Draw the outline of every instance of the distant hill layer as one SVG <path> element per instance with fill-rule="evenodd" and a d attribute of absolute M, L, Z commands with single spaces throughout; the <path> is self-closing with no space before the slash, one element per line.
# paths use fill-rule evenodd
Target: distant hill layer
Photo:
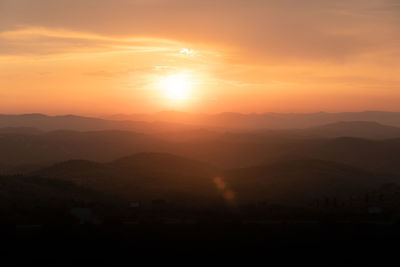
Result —
<path fill-rule="evenodd" d="M 104 161 L 109 161 L 129 154 L 148 151 L 161 151 L 165 150 L 166 142 L 162 141 L 150 136 L 133 132 L 123 131 L 97 131 L 89 132 L 67 131 L 55 131 L 41 134 L 0 134 L 0 162 L 7 165 L 45 164 L 74 159 L 82 159 Z"/>
<path fill-rule="evenodd" d="M 107 162 L 132 154 L 146 152 L 168 153 L 203 161 L 222 168 L 243 167 L 272 162 L 278 159 L 317 159 L 331 161 L 350 165 L 373 172 L 383 172 L 400 174 L 400 138 L 379 140 L 371 140 L 351 137 L 329 138 L 321 137 L 317 134 L 303 135 L 299 139 L 299 133 L 284 134 L 256 133 L 223 133 L 210 137 L 207 133 L 207 138 L 202 138 L 198 136 L 192 140 L 176 141 L 180 139 L 175 137 L 175 141 L 165 140 L 161 136 L 150 135 L 126 131 L 96 131 L 88 132 L 66 131 L 55 131 L 38 134 L 0 134 L 0 173 L 14 173 L 20 171 L 24 172 L 59 162 L 74 159 Z"/>
<path fill-rule="evenodd" d="M 117 115 L 100 118 L 86 117 L 73 115 L 55 116 L 49 116 L 42 114 L 30 114 L 14 115 L 0 114 L 0 128 L 17 127 L 33 127 L 41 130 L 48 131 L 64 129 L 67 130 L 90 131 L 105 130 L 126 130 L 146 133 L 180 131 L 191 130 L 201 128 L 205 128 L 219 131 L 269 129 L 300 129 L 319 126 L 339 122 L 375 122 L 381 124 L 400 127 L 400 112 L 365 111 L 364 112 L 327 113 L 323 112 L 306 114 L 296 113 L 289 113 L 285 114 L 275 113 L 246 114 L 234 113 L 206 114 L 193 114 L 181 112 L 162 112 L 154 114 L 149 114 Z"/>
<path fill-rule="evenodd" d="M 348 137 L 371 139 L 391 139 L 400 138 L 400 127 L 389 126 L 369 121 L 351 121 L 347 122 L 339 122 L 301 129 L 284 129 L 278 130 L 264 129 L 260 129 L 248 131 L 232 131 L 223 133 L 217 136 L 222 139 L 239 142 L 264 142 L 276 137 L 290 139 L 312 139 Z"/>
<path fill-rule="evenodd" d="M 43 133 L 42 131 L 36 128 L 32 127 L 8 127 L 4 128 L 0 128 L 0 134 L 38 134 Z"/>
<path fill-rule="evenodd" d="M 142 153 L 104 164 L 86 161 L 71 161 L 60 163 L 34 173 L 43 177 L 72 182 L 78 185 L 109 194 L 114 194 L 126 199 L 139 199 L 143 200 L 158 199 L 164 199 L 178 201 L 182 203 L 200 203 L 205 204 L 223 201 L 235 201 L 239 204 L 243 203 L 265 201 L 278 204 L 302 205 L 314 199 L 333 198 L 348 198 L 354 195 L 359 195 L 377 188 L 383 184 L 390 182 L 397 182 L 398 178 L 382 175 L 373 174 L 344 164 L 319 160 L 281 160 L 273 163 L 246 168 L 234 169 L 222 172 L 205 163 L 169 154 L 149 153 Z M 226 192 L 230 192 L 231 196 L 226 196 Z"/>
<path fill-rule="evenodd" d="M 398 127 L 384 125 L 376 122 L 364 121 L 342 121 L 344 122 L 339 122 L 315 127 L 296 131 L 301 135 L 311 137 L 322 137 L 326 138 L 347 137 L 355 137 L 371 139 L 383 139 L 400 138 L 400 128 Z"/>
<path fill-rule="evenodd" d="M 154 123 L 139 121 L 120 121 L 106 120 L 98 118 L 86 117 L 73 115 L 55 116 L 50 116 L 42 114 L 32 114 L 12 115 L 0 114 L 0 128 L 16 128 L 23 127 L 34 128 L 45 131 L 64 130 L 89 131 L 110 130 L 125 130 L 143 132 L 153 132 L 169 130 L 181 130 L 190 128 L 189 126 L 173 123 L 160 122 Z"/>
<path fill-rule="evenodd" d="M 275 129 L 288 129 L 313 127 L 343 121 L 372 121 L 383 124 L 400 127 L 400 112 L 367 111 L 359 112 L 327 113 L 328 112 L 308 113 L 254 113 L 250 114 L 232 113 L 227 112 L 218 114 L 193 114 L 182 112 L 170 111 L 160 112 L 161 113 L 151 114 L 113 115 L 105 118 L 117 120 L 152 121 L 161 121 L 179 123 L 184 123 L 212 127 L 218 127 L 230 129 L 258 129 L 262 128 Z"/>

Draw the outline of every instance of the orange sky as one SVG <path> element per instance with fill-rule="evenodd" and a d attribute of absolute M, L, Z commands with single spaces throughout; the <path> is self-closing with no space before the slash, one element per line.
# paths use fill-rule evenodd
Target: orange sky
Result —
<path fill-rule="evenodd" d="M 340 0 L 336 1 L 312 0 L 200 0 L 0 0 L 0 113 L 43 112 L 53 114 L 72 113 L 94 115 L 121 113 L 152 112 L 169 109 L 210 113 L 227 111 L 246 112 L 291 112 L 385 110 L 400 111 L 400 0 Z M 191 87 L 184 101 L 172 101 L 164 91 L 165 79 L 184 76 Z"/>

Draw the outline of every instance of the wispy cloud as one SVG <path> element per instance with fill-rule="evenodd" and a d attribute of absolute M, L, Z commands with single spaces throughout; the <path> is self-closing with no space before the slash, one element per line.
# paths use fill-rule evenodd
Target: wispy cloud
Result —
<path fill-rule="evenodd" d="M 62 29 L 32 28 L 21 28 L 23 29 L 12 30 L 0 32 L 0 54 L 7 55 L 23 55 L 36 54 L 40 55 L 77 52 L 88 53 L 88 52 L 123 51 L 128 51 L 132 53 L 171 52 L 178 53 L 185 44 L 165 39 L 146 37 L 112 37 L 88 33 L 71 31 Z"/>
<path fill-rule="evenodd" d="M 121 0 L 109 1 L 105 0 L 91 1 L 65 0 L 1 0 L 0 24 L 4 30 L 14 30 L 19 27 L 63 29 L 51 32 L 47 30 L 36 30 L 35 34 L 50 37 L 74 39 L 65 45 L 87 45 L 83 40 L 96 40 L 97 45 L 107 45 L 111 44 L 125 48 L 131 41 L 140 47 L 138 37 L 152 38 L 162 40 L 164 48 L 166 40 L 173 40 L 183 43 L 207 43 L 236 49 L 240 55 L 235 60 L 267 63 L 279 61 L 321 61 L 342 62 L 362 55 L 376 52 L 385 49 L 396 49 L 400 38 L 400 11 L 398 0 L 350 0 L 328 1 L 306 0 L 302 1 L 292 0 L 252 0 L 240 1 L 222 0 L 218 1 L 210 0 Z M 6 34 L 26 36 L 33 33 L 24 30 Z M 22 50 L 8 48 L 9 53 Z M 140 51 L 148 51 L 142 46 Z M 136 40 L 128 40 L 131 36 Z"/>

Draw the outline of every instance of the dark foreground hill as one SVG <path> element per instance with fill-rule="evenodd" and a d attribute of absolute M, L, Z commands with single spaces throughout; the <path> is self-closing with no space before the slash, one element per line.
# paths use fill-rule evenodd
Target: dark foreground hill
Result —
<path fill-rule="evenodd" d="M 303 205 L 317 199 L 334 198 L 342 200 L 368 192 L 393 179 L 388 177 L 375 175 L 365 171 L 343 164 L 333 162 L 317 160 L 285 160 L 270 164 L 227 171 L 224 176 L 224 181 L 230 189 L 234 191 L 239 202 L 258 202 L 263 201 L 267 203 L 298 205 Z"/>
<path fill-rule="evenodd" d="M 209 165 L 204 163 L 168 154 L 148 153 L 142 153 L 104 164 L 86 161 L 70 161 L 61 163 L 34 173 L 44 177 L 73 182 L 78 185 L 109 194 L 113 194 L 129 200 L 137 200 L 168 199 L 192 205 L 208 204 L 219 201 L 224 198 L 229 202 L 240 204 L 263 202 L 288 205 L 304 205 L 316 199 L 331 198 L 346 199 L 356 195 L 360 195 L 375 189 L 388 182 L 398 182 L 396 177 L 374 174 L 350 166 L 333 162 L 317 160 L 283 160 L 271 164 L 247 168 L 237 169 L 221 172 Z"/>
<path fill-rule="evenodd" d="M 283 160 L 270 164 L 226 171 L 220 171 L 205 163 L 169 154 L 151 153 L 140 153 L 107 163 L 78 160 L 62 162 L 41 170 L 31 177 L 17 176 L 0 177 L 0 211 L 2 228 L 17 234 L 12 236 L 14 243 L 16 235 L 20 251 L 30 263 L 34 259 L 43 258 L 43 251 L 51 255 L 44 258 L 52 263 L 80 256 L 91 262 L 102 259 L 105 254 L 113 265 L 117 259 L 131 260 L 139 254 L 148 259 L 156 254 L 164 260 L 172 255 L 190 255 L 191 260 L 199 255 L 223 255 L 223 260 L 233 253 L 243 256 L 246 262 L 256 254 L 265 259 L 265 251 L 278 255 L 277 264 L 289 255 L 302 255 L 308 258 L 310 251 L 319 255 L 328 250 L 336 255 L 340 248 L 353 254 L 357 247 L 363 256 L 367 250 L 374 255 L 379 248 L 386 252 L 395 245 L 399 238 L 399 227 L 394 222 L 400 217 L 398 185 L 380 186 L 392 180 L 384 175 L 373 174 L 347 165 L 318 160 Z M 381 188 L 377 198 L 372 198 L 376 188 Z M 376 213 L 369 214 L 370 208 Z M 298 256 L 294 262 L 298 263 Z"/>
<path fill-rule="evenodd" d="M 168 154 L 152 153 L 142 153 L 119 159 L 115 161 L 103 164 L 94 162 L 77 160 L 60 163 L 36 172 L 35 175 L 67 181 L 71 181 L 81 186 L 91 188 L 96 191 L 105 192 L 119 196 L 127 200 L 143 200 L 148 201 L 156 199 L 167 199 L 177 201 L 187 202 L 195 201 L 199 204 L 206 204 L 218 197 L 217 191 L 213 183 L 213 177 L 219 172 L 215 168 L 205 163 L 176 156 Z"/>
<path fill-rule="evenodd" d="M 103 205 L 110 203 L 117 202 L 117 199 L 109 197 L 103 193 L 97 192 L 89 188 L 81 187 L 70 181 L 53 179 L 36 176 L 0 176 L 0 213 L 2 217 L 1 223 L 5 223 L 8 220 L 28 224 L 34 222 L 49 223 L 53 221 L 61 220 L 65 219 L 70 209 L 74 207 L 84 206 L 90 203 L 103 203 Z"/>

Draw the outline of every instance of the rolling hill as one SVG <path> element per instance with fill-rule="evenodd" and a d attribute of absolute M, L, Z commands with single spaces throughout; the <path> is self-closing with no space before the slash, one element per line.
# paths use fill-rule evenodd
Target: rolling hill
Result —
<path fill-rule="evenodd" d="M 70 181 L 53 179 L 36 176 L 0 176 L 0 214 L 3 218 L 1 224 L 8 222 L 17 221 L 24 224 L 37 223 L 48 223 L 58 219 L 62 223 L 68 223 L 68 219 L 69 210 L 74 207 L 85 206 L 91 203 L 102 203 L 103 206 L 118 202 L 116 198 L 112 198 L 103 193 L 93 191 L 92 189 L 79 186 Z"/>
<path fill-rule="evenodd" d="M 362 194 L 370 190 L 378 187 L 384 183 L 388 182 L 391 178 L 380 175 L 376 175 L 347 165 L 333 162 L 318 160 L 282 160 L 271 164 L 231 170 L 227 171 L 224 175 L 224 180 L 231 190 L 233 190 L 236 194 L 238 201 L 243 202 L 250 202 L 265 201 L 271 204 L 281 204 L 302 205 L 314 199 L 323 199 L 327 197 L 341 199 L 347 199 L 353 196 Z"/>
<path fill-rule="evenodd" d="M 371 139 L 385 139 L 400 138 L 400 127 L 389 126 L 374 122 L 368 121 L 343 121 L 339 122 L 305 129 L 294 131 L 294 134 L 298 134 L 300 136 L 312 138 L 330 138 L 347 137 L 351 137 Z"/>
<path fill-rule="evenodd" d="M 103 192 L 120 196 L 128 200 L 136 199 L 147 200 L 162 198 L 172 200 L 201 201 L 207 203 L 218 196 L 212 181 L 218 170 L 206 163 L 168 154 L 154 153 L 141 153 L 122 158 L 108 163 L 98 163 L 87 161 L 78 160 L 63 162 L 41 170 L 36 172 L 35 175 L 67 181 L 71 181 L 81 186 L 92 188 L 93 190 Z"/>
<path fill-rule="evenodd" d="M 24 165 L 29 164 L 38 165 L 49 164 L 72 159 L 83 159 L 101 161 L 109 161 L 129 154 L 148 151 L 164 151 L 167 143 L 154 137 L 138 133 L 125 131 L 99 131 L 89 132 L 65 131 L 56 131 L 39 134 L 0 134 L 0 162 L 5 165 Z"/>
<path fill-rule="evenodd" d="M 383 172 L 400 174 L 400 139 L 374 140 L 348 137 L 334 138 L 292 138 L 282 135 L 256 137 L 254 134 L 223 134 L 211 138 L 174 141 L 166 140 L 156 136 L 126 131 L 94 131 L 88 132 L 66 131 L 55 131 L 38 134 L 0 134 L 0 173 L 13 173 L 26 172 L 59 162 L 75 159 L 103 162 L 109 162 L 119 158 L 137 153 L 146 152 L 168 153 L 200 160 L 225 169 L 270 163 L 277 159 L 304 158 L 318 159 L 342 163 L 379 173 Z"/>
<path fill-rule="evenodd" d="M 233 190 L 237 204 L 254 203 L 261 201 L 277 204 L 305 205 L 305 203 L 317 198 L 333 197 L 343 199 L 362 194 L 389 182 L 398 182 L 400 178 L 379 174 L 375 174 L 347 165 L 328 161 L 307 159 L 299 160 L 280 160 L 273 163 L 251 167 L 221 171 L 205 163 L 168 154 L 150 153 L 141 153 L 104 164 L 86 161 L 71 161 L 60 163 L 34 173 L 44 177 L 73 182 L 80 186 L 90 188 L 96 191 L 117 195 L 125 199 L 138 199 L 142 200 L 161 199 L 166 199 L 182 203 L 199 204 L 221 203 L 222 195 L 215 183 L 215 178 L 220 177 L 228 190 Z"/>
<path fill-rule="evenodd" d="M 78 131 L 97 131 L 110 130 L 133 131 L 142 132 L 144 133 L 191 129 L 188 125 L 178 124 L 179 123 L 157 122 L 131 121 L 123 121 L 107 120 L 98 118 L 73 115 L 51 116 L 40 114 L 24 114 L 18 115 L 0 114 L 0 128 L 19 128 L 23 127 L 30 128 L 35 128 L 42 131 L 71 130 Z"/>
<path fill-rule="evenodd" d="M 230 129 L 252 130 L 259 129 L 288 129 L 316 127 L 322 125 L 340 122 L 357 121 L 374 121 L 381 124 L 400 127 L 400 112 L 370 111 L 334 113 L 321 112 L 313 113 L 257 113 L 245 114 L 229 112 L 214 114 L 196 114 L 174 111 L 165 111 L 153 114 L 111 115 L 104 118 L 115 120 L 123 120 L 146 121 L 150 122 L 155 121 L 162 121 L 166 122 L 190 124 L 205 127 L 212 127 Z"/>

